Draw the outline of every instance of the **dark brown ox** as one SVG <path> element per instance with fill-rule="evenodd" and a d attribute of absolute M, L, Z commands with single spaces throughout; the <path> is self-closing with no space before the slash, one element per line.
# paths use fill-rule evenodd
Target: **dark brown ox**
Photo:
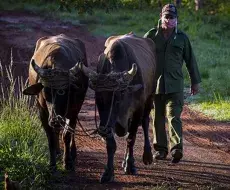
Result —
<path fill-rule="evenodd" d="M 149 39 L 140 38 L 132 34 L 128 34 L 120 36 L 114 36 L 107 39 L 104 52 L 100 57 L 96 73 L 83 66 L 82 68 L 86 75 L 90 76 L 90 87 L 94 89 L 96 93 L 96 102 L 99 110 L 100 120 L 99 132 L 106 140 L 107 156 L 108 156 L 106 169 L 101 178 L 101 183 L 113 181 L 114 175 L 114 156 L 116 149 L 116 143 L 114 137 L 114 132 L 119 136 L 125 136 L 127 133 L 127 146 L 123 164 L 124 170 L 126 174 L 136 174 L 136 169 L 134 162 L 133 149 L 136 137 L 137 130 L 139 125 L 142 125 L 144 133 L 144 147 L 143 160 L 144 164 L 151 164 L 153 160 L 152 155 L 148 132 L 149 130 L 149 116 L 153 102 L 153 94 L 155 86 L 155 82 L 154 81 L 156 64 L 155 57 L 155 43 Z"/>
<path fill-rule="evenodd" d="M 48 139 L 50 155 L 50 166 L 55 169 L 56 167 L 56 156 L 60 153 L 59 140 L 59 134 L 61 127 L 64 128 L 62 136 L 62 140 L 64 141 L 64 157 L 63 155 L 64 167 L 67 169 L 74 169 L 74 163 L 76 155 L 76 149 L 74 137 L 74 132 L 77 117 L 83 103 L 88 86 L 88 78 L 75 65 L 76 63 L 81 62 L 87 67 L 86 53 L 84 44 L 78 39 L 72 39 L 62 34 L 60 35 L 40 38 L 37 42 L 34 54 L 31 60 L 29 71 L 29 87 L 26 88 L 23 93 L 27 95 L 37 95 L 37 105 L 39 109 L 40 118 Z"/>

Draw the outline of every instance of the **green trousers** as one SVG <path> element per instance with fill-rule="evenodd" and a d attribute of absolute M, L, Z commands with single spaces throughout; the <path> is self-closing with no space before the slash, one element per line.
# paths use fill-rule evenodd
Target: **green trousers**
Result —
<path fill-rule="evenodd" d="M 183 92 L 179 92 L 177 93 L 163 94 L 159 94 L 155 95 L 154 106 L 154 112 L 155 112 L 153 120 L 153 130 L 154 140 L 153 144 L 156 151 L 164 151 L 168 153 L 168 143 L 165 125 L 167 120 L 168 124 L 168 126 L 169 136 L 168 134 L 170 145 L 170 151 L 177 149 L 183 150 L 182 133 L 182 127 L 181 114 L 183 109 L 184 101 Z"/>

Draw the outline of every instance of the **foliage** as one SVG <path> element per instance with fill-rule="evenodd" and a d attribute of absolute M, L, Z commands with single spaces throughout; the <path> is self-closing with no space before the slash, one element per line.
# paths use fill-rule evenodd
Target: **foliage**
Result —
<path fill-rule="evenodd" d="M 115 9 L 116 10 L 124 8 L 132 10 L 134 9 L 138 9 L 142 10 L 145 9 L 161 7 L 165 4 L 175 2 L 172 0 L 8 0 L 10 1 L 0 3 L 0 8 L 5 6 L 5 4 L 9 3 L 9 5 L 20 4 L 24 5 L 27 4 L 32 4 L 40 6 L 49 6 L 50 4 L 55 5 L 56 9 L 63 11 L 76 12 L 76 11 L 80 14 L 88 13 L 93 14 L 96 9 L 102 9 L 109 12 Z M 211 15 L 219 13 L 226 14 L 230 15 L 230 2 L 227 0 L 205 0 L 203 4 L 203 9 L 201 10 L 207 14 L 211 14 Z M 182 0 L 181 7 L 192 10 L 196 9 L 195 8 L 195 0 Z"/>
<path fill-rule="evenodd" d="M 14 79 L 12 68 L 13 62 L 9 66 L 4 69 L 1 64 L 1 86 L 2 92 L 1 92 L 0 121 L 0 178 L 3 178 L 4 173 L 7 172 L 11 180 L 18 181 L 23 189 L 27 189 L 31 188 L 38 189 L 44 186 L 49 175 L 47 166 L 48 156 L 48 151 L 47 142 L 46 137 L 40 126 L 40 123 L 34 110 L 30 98 L 22 96 L 21 90 L 24 85 L 20 78 Z M 3 184 L 0 184 L 0 189 L 3 189 Z M 5 77 L 5 73 L 7 73 Z M 28 107 L 32 106 L 32 108 Z"/>

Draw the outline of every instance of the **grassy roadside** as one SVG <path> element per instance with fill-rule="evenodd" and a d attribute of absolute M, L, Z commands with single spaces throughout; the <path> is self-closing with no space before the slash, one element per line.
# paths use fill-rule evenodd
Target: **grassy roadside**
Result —
<path fill-rule="evenodd" d="M 218 120 L 225 121 L 230 120 L 230 83 L 228 83 L 230 72 L 228 64 L 230 57 L 230 32 L 229 13 L 220 13 L 217 15 L 202 13 L 203 12 L 196 13 L 188 9 L 181 9 L 179 11 L 179 29 L 183 30 L 190 38 L 198 63 L 202 78 L 201 89 L 201 93 L 195 97 L 191 97 L 187 99 L 191 108 L 198 110 Z M 70 22 L 77 25 L 85 25 L 93 34 L 107 37 L 111 35 L 124 34 L 132 31 L 137 35 L 142 36 L 151 28 L 157 25 L 160 9 L 156 8 L 151 10 L 143 10 L 145 11 L 124 9 L 112 11 L 107 13 L 103 10 L 95 10 L 93 15 L 86 14 L 78 15 L 75 9 L 70 12 L 61 12 L 57 11 L 58 5 L 50 3 L 45 4 L 35 0 L 33 4 L 14 4 L 13 6 L 9 6 L 5 3 L 0 4 L 0 7 L 10 7 L 7 9 L 26 10 L 34 12 L 44 16 L 48 15 L 60 19 L 65 22 Z M 189 78 L 186 70 L 184 67 L 185 85 L 188 89 L 190 85 Z M 230 7 L 230 4 L 225 5 Z"/>
<path fill-rule="evenodd" d="M 0 174 L 0 178 L 4 179 L 3 178 L 4 173 L 7 172 L 11 180 L 18 181 L 22 188 L 41 187 L 46 184 L 46 180 L 48 173 L 47 169 L 48 161 L 48 151 L 45 134 L 42 130 L 38 120 L 28 109 L 25 109 L 25 105 L 21 105 L 17 103 L 17 108 L 13 108 L 9 105 L 5 105 L 0 114 L 0 163 L 1 169 Z M 4 189 L 3 188 L 3 184 L 0 184 L 0 188 Z"/>
<path fill-rule="evenodd" d="M 20 78 L 15 79 L 13 76 L 12 62 L 8 67 L 3 68 L 0 64 L 1 71 L 0 72 L 1 80 L 0 87 L 1 91 L 0 108 L 0 189 L 3 189 L 3 181 L 5 172 L 9 175 L 10 180 L 17 181 L 20 185 L 22 189 L 38 189 L 44 187 L 49 174 L 47 164 L 48 166 L 48 150 L 47 139 L 38 119 L 36 111 L 30 106 L 31 98 L 22 95 L 22 90 L 24 86 Z"/>

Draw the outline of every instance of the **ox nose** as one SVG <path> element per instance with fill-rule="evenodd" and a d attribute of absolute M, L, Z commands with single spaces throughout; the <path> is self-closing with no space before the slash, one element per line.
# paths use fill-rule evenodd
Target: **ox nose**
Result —
<path fill-rule="evenodd" d="M 110 137 L 113 135 L 112 128 L 108 126 L 106 127 L 102 125 L 100 125 L 98 129 L 98 131 L 99 135 L 103 137 L 103 138 Z"/>
<path fill-rule="evenodd" d="M 115 133 L 118 135 L 116 136 L 123 137 L 127 134 L 127 132 L 126 128 L 121 125 L 121 124 L 117 122 L 115 126 Z"/>

